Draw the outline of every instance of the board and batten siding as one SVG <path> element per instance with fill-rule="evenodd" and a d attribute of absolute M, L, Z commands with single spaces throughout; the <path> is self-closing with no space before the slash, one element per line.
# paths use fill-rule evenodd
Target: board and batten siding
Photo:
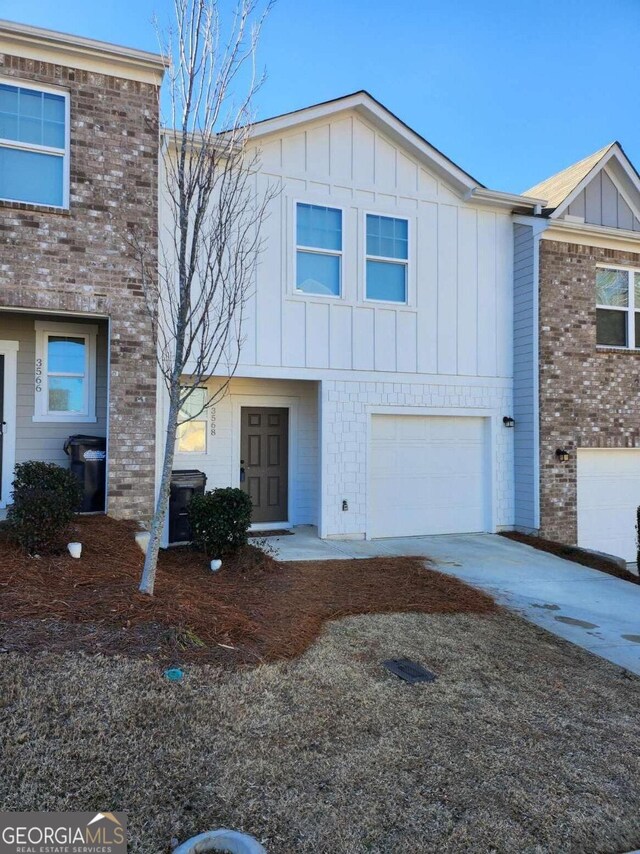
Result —
<path fill-rule="evenodd" d="M 578 195 L 569 206 L 567 212 L 571 215 L 583 218 L 586 223 L 640 232 L 640 221 L 634 214 L 626 201 L 607 172 L 606 168 L 597 173 L 587 186 Z"/>
<path fill-rule="evenodd" d="M 40 315 L 15 312 L 2 312 L 0 316 L 0 339 L 20 342 L 17 357 L 16 430 L 16 463 L 34 460 L 68 466 L 69 460 L 63 449 L 64 442 L 71 435 L 78 434 L 106 436 L 107 382 L 107 354 L 108 334 L 106 321 L 89 318 L 73 318 L 69 316 Z M 70 323 L 95 323 L 98 327 L 96 342 L 96 422 L 34 422 L 35 390 L 35 349 L 36 343 L 35 320 Z"/>
<path fill-rule="evenodd" d="M 535 243 L 532 226 L 514 224 L 513 230 L 514 248 L 514 320 L 513 329 L 514 411 L 513 416 L 516 422 L 514 432 L 515 526 L 529 530 L 537 527 L 536 423 L 537 413 L 537 383 L 536 370 L 537 350 L 535 328 L 537 322 L 536 311 L 534 261 Z"/>
<path fill-rule="evenodd" d="M 353 372 L 360 371 L 478 377 L 512 377 L 512 228 L 509 214 L 466 203 L 441 180 L 354 112 L 261 139 L 261 168 L 256 181 L 260 193 L 271 187 L 280 191 L 272 201 L 263 230 L 264 248 L 258 268 L 255 292 L 247 306 L 240 371 L 250 374 L 252 366 Z M 335 298 L 295 293 L 295 215 L 297 202 L 334 206 L 343 210 L 342 297 Z M 407 305 L 365 300 L 365 218 L 367 212 L 409 219 L 409 296 Z"/>

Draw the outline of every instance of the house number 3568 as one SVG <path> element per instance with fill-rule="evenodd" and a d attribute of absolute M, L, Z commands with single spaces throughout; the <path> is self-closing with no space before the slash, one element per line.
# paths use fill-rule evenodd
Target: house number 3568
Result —
<path fill-rule="evenodd" d="M 212 407 L 209 411 L 210 413 L 209 417 L 210 419 L 210 436 L 216 436 L 216 408 Z"/>
<path fill-rule="evenodd" d="M 43 361 L 41 358 L 37 358 L 35 364 L 35 392 L 42 392 L 42 371 Z"/>

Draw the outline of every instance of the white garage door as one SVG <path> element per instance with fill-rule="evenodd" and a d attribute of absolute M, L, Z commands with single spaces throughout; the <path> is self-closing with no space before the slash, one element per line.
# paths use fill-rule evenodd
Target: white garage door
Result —
<path fill-rule="evenodd" d="M 636 511 L 640 503 L 640 450 L 583 450 L 578 450 L 577 463 L 578 545 L 624 558 L 628 561 L 636 561 Z"/>
<path fill-rule="evenodd" d="M 485 419 L 473 417 L 448 417 L 401 415 L 373 415 L 372 420 L 371 472 L 371 537 L 414 536 L 432 534 L 477 532 L 487 530 L 488 484 Z"/>

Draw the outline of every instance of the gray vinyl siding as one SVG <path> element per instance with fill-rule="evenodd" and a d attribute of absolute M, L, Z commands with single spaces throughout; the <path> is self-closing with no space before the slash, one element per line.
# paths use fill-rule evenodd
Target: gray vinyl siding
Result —
<path fill-rule="evenodd" d="M 640 221 L 634 215 L 631 209 L 607 173 L 602 169 L 569 206 L 567 213 L 571 215 L 584 218 L 586 223 L 636 231 L 640 232 Z"/>
<path fill-rule="evenodd" d="M 0 339 L 18 341 L 19 349 L 17 357 L 16 444 L 16 463 L 32 460 L 68 465 L 68 459 L 63 450 L 64 441 L 68 436 L 79 433 L 89 435 L 106 436 L 108 328 L 106 321 L 87 318 L 2 312 L 0 316 Z M 36 337 L 34 324 L 37 319 L 68 323 L 94 323 L 98 325 L 98 334 L 96 340 L 96 422 L 90 423 L 74 421 L 57 423 L 33 421 L 35 397 L 35 349 Z"/>
<path fill-rule="evenodd" d="M 537 356 L 535 339 L 534 258 L 535 245 L 532 226 L 514 224 L 514 416 L 516 423 L 514 431 L 515 497 L 515 523 L 518 528 L 532 529 L 536 528 L 536 431 L 535 427 L 537 390 L 535 365 Z"/>

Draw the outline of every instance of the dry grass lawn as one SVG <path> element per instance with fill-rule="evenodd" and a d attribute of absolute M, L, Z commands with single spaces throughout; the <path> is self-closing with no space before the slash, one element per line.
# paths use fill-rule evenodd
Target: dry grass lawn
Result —
<path fill-rule="evenodd" d="M 511 616 L 499 612 L 487 615 L 414 614 L 357 616 L 327 624 L 319 640 L 300 658 L 236 671 L 190 664 L 183 684 L 164 681 L 157 663 L 114 657 L 89 657 L 80 653 L 0 656 L 0 802 L 4 810 L 109 809 L 128 813 L 131 853 L 158 854 L 168 851 L 170 841 L 223 825 L 245 830 L 262 839 L 270 854 L 377 852 L 623 852 L 640 846 L 640 720 L 640 680 Z M 410 687 L 383 671 L 382 659 L 407 655 L 423 662 L 439 674 L 437 683 Z"/>

